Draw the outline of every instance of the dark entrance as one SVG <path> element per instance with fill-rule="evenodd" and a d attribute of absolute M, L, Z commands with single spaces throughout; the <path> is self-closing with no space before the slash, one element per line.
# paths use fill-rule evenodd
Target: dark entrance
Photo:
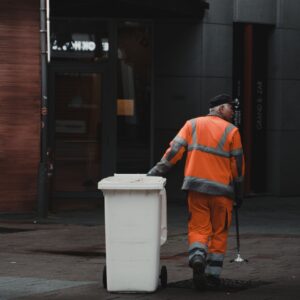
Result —
<path fill-rule="evenodd" d="M 53 209 L 60 208 L 68 203 L 68 199 L 74 203 L 74 199 L 82 199 L 87 207 L 94 201 L 86 201 L 90 199 L 99 199 L 100 194 L 97 188 L 97 183 L 101 178 L 114 172 L 115 159 L 114 154 L 115 140 L 108 128 L 115 129 L 115 117 L 110 115 L 114 109 L 109 86 L 109 73 L 106 68 L 98 66 L 96 70 L 87 70 L 62 64 L 58 66 L 52 65 L 50 80 L 52 97 L 50 109 L 51 114 L 49 147 L 53 166 L 53 174 L 51 178 L 51 189 L 52 199 L 50 203 Z M 95 200 L 94 204 L 100 200 Z"/>
<path fill-rule="evenodd" d="M 97 189 L 97 183 L 101 178 L 118 173 L 145 173 L 150 167 L 151 145 L 152 145 L 151 132 L 152 57 L 152 27 L 150 23 L 134 21 L 123 21 L 71 20 L 59 19 L 53 27 L 54 31 L 52 35 L 52 59 L 49 76 L 50 116 L 49 145 L 53 167 L 53 174 L 50 181 L 52 199 L 50 203 L 53 209 L 58 209 L 67 206 L 73 208 L 76 202 L 89 207 L 100 202 L 101 193 Z"/>
<path fill-rule="evenodd" d="M 144 173 L 148 171 L 150 166 L 151 143 L 151 130 L 150 124 L 151 120 L 152 66 L 152 47 L 151 45 L 152 27 L 149 23 L 131 22 L 120 22 L 118 26 L 118 49 L 117 72 L 118 76 L 117 81 L 118 85 L 117 112 L 117 160 L 116 171 L 120 173 Z"/>
<path fill-rule="evenodd" d="M 233 79 L 233 95 L 241 101 L 241 122 L 240 126 L 246 161 L 245 194 L 258 193 L 266 193 L 266 175 L 267 165 L 266 167 L 267 157 L 266 149 L 267 111 L 267 87 L 268 37 L 273 27 L 266 25 L 236 23 L 234 26 Z"/>
<path fill-rule="evenodd" d="M 54 79 L 55 81 L 55 143 L 54 147 L 55 159 L 55 169 L 53 187 L 55 192 L 64 191 L 74 191 L 78 192 L 87 191 L 96 191 L 96 182 L 100 179 L 101 159 L 101 142 L 102 136 L 101 131 L 102 125 L 101 106 L 103 99 L 102 93 L 103 87 L 103 77 L 101 73 L 63 72 L 61 73 L 57 72 Z"/>

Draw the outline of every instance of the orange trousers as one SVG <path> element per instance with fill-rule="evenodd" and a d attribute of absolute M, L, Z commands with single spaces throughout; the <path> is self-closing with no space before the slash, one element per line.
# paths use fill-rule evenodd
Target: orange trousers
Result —
<path fill-rule="evenodd" d="M 188 225 L 188 236 L 189 246 L 196 242 L 200 242 L 208 247 L 208 253 L 225 254 L 227 246 L 227 242 L 228 232 L 231 222 L 233 201 L 229 197 L 208 195 L 192 191 L 189 191 L 188 196 L 188 206 L 190 215 Z"/>

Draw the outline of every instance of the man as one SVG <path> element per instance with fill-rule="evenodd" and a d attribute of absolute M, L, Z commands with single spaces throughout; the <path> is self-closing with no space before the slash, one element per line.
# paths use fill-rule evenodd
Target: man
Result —
<path fill-rule="evenodd" d="M 210 108 L 209 115 L 188 120 L 173 140 L 160 161 L 149 171 L 148 176 L 162 176 L 182 158 L 183 153 L 187 150 L 187 155 L 182 189 L 188 191 L 188 202 L 189 214 L 188 231 L 189 253 L 189 264 L 193 271 L 193 280 L 197 289 L 203 289 L 207 287 L 214 287 L 220 285 L 220 275 L 226 250 L 228 233 L 231 220 L 233 201 L 238 208 L 242 203 L 242 184 L 244 173 L 244 159 L 240 135 L 237 127 L 230 123 L 234 113 L 233 108 L 234 101 L 228 94 L 221 94 L 211 99 L 209 104 Z"/>

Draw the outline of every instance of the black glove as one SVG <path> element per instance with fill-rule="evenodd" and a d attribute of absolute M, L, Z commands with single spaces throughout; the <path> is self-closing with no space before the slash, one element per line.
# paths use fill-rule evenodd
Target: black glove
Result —
<path fill-rule="evenodd" d="M 145 175 L 148 176 L 161 176 L 159 174 L 155 172 L 151 172 L 151 170 Z"/>
<path fill-rule="evenodd" d="M 148 171 L 147 176 L 161 176 L 161 175 L 156 166 L 153 167 L 153 168 Z"/>
<path fill-rule="evenodd" d="M 145 175 L 148 176 L 157 176 L 153 174 L 152 174 L 149 172 Z"/>
<path fill-rule="evenodd" d="M 243 197 L 239 196 L 237 196 L 235 197 L 234 206 L 239 209 L 242 205 L 243 201 Z"/>
<path fill-rule="evenodd" d="M 159 176 L 164 177 L 166 173 L 170 170 L 172 165 L 171 166 L 166 164 L 165 162 L 161 160 L 147 173 L 147 176 Z"/>

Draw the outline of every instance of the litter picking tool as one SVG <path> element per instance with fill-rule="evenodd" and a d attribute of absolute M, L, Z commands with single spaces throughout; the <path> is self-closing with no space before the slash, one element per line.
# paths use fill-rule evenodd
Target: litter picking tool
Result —
<path fill-rule="evenodd" d="M 248 260 L 241 257 L 240 252 L 240 244 L 239 227 L 238 209 L 237 207 L 234 207 L 235 215 L 236 234 L 237 248 L 237 254 L 236 258 L 231 260 L 230 262 L 238 262 L 236 263 L 248 262 Z"/>

